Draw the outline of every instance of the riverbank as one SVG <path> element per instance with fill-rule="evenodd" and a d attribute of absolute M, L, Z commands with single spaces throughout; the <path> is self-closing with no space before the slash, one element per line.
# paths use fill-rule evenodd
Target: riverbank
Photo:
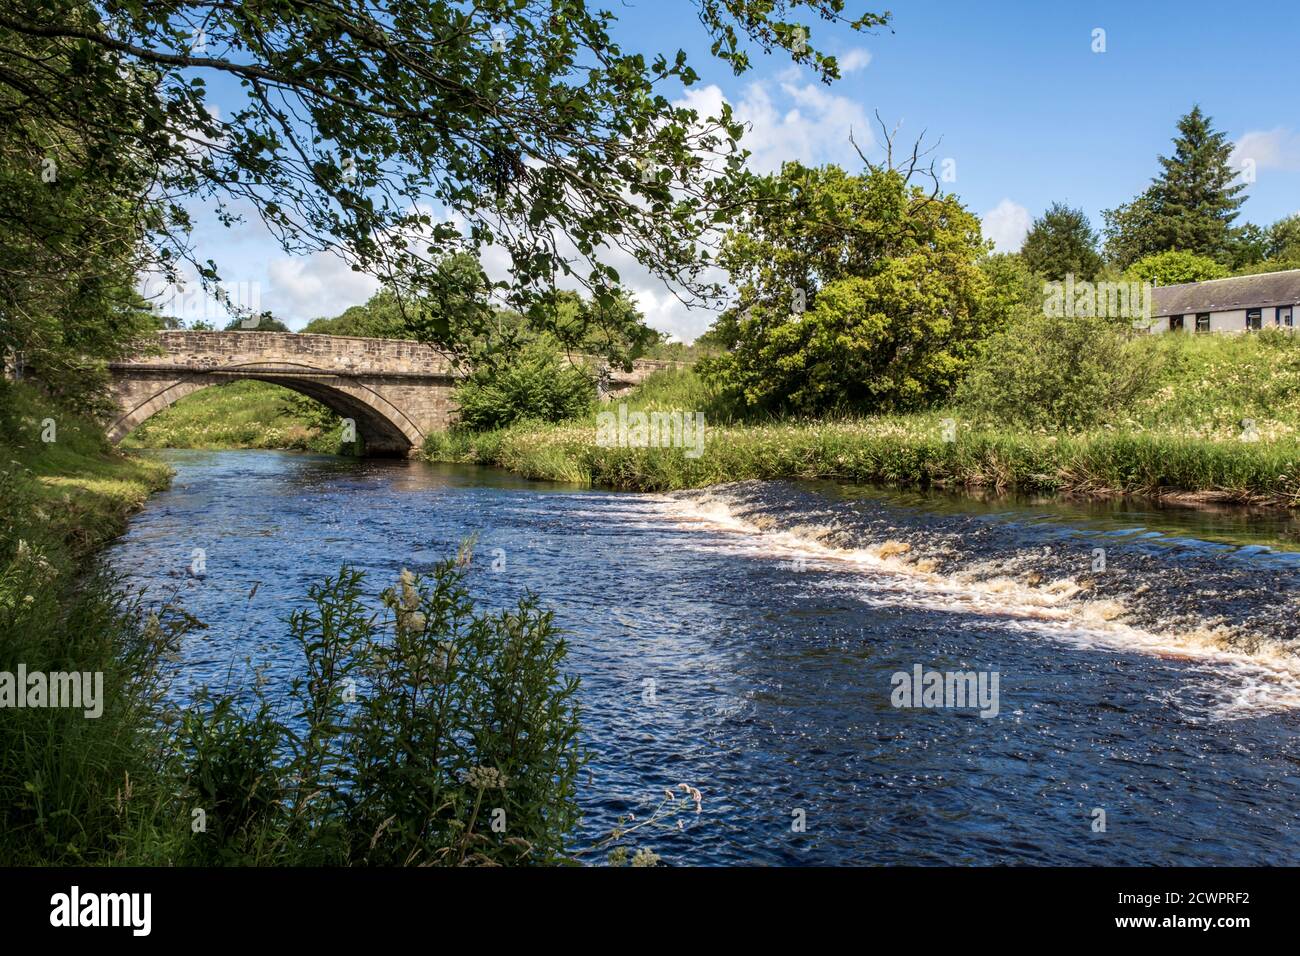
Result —
<path fill-rule="evenodd" d="M 123 532 L 128 518 L 170 481 L 171 470 L 161 462 L 127 456 L 112 448 L 96 424 L 52 403 L 35 390 L 20 384 L 6 386 L 4 412 L 8 420 L 0 441 L 0 496 L 5 504 L 0 532 L 0 673 L 36 675 L 79 674 L 83 707 L 31 705 L 30 683 L 10 690 L 27 695 L 28 706 L 17 707 L 11 698 L 0 709 L 0 859 L 9 865 L 167 863 L 183 829 L 168 803 L 174 799 L 175 779 L 165 770 L 168 750 L 157 712 L 159 633 L 115 582 L 92 567 L 91 556 Z"/>
<path fill-rule="evenodd" d="M 748 479 L 823 479 L 895 485 L 1103 496 L 1127 494 L 1192 501 L 1214 501 L 1291 506 L 1300 505 L 1300 442 L 1236 443 L 1149 432 L 1100 432 L 1060 438 L 956 426 L 953 441 L 944 440 L 944 421 L 934 415 L 908 417 L 707 428 L 703 452 L 698 458 L 686 457 L 683 449 L 600 447 L 594 422 L 556 426 L 520 426 L 490 433 L 435 435 L 425 447 L 429 460 L 490 464 L 536 479 L 574 481 L 628 490 L 667 491 Z"/>
<path fill-rule="evenodd" d="M 562 673 L 566 643 L 531 596 L 507 612 L 475 615 L 475 601 L 463 585 L 468 550 L 412 573 L 369 583 L 363 571 L 311 561 L 301 593 L 314 610 L 285 622 L 280 601 L 266 630 L 282 629 L 305 674 L 331 669 L 334 681 L 288 691 L 305 722 L 290 726 L 273 711 L 257 680 L 244 688 L 172 694 L 187 633 L 230 616 L 229 590 L 215 589 L 218 605 L 196 617 L 208 568 L 196 564 L 192 524 L 181 546 L 148 556 L 167 583 L 144 591 L 98 550 L 124 531 L 129 516 L 172 478 L 166 463 L 123 455 L 108 443 L 98 425 L 54 404 L 33 388 L 3 384 L 0 489 L 5 507 L 0 535 L 0 863 L 7 865 L 527 865 L 565 861 L 576 816 L 573 781 L 583 760 L 572 683 Z M 516 829 L 504 836 L 478 815 L 483 788 L 505 779 L 517 787 L 498 801 Z M 409 705 L 439 667 L 449 688 L 412 712 Z M 368 691 L 349 709 L 341 705 L 353 672 Z M 221 500 L 237 499 L 244 486 L 222 486 Z M 408 746 L 413 738 L 432 743 L 413 759 Z M 370 771 L 402 764 L 415 775 Z M 468 700 L 460 687 L 494 687 Z M 544 714 L 544 724 L 518 714 Z"/>
<path fill-rule="evenodd" d="M 0 545 L 6 554 L 23 542 L 28 553 L 37 553 L 64 573 L 78 567 L 85 558 L 121 533 L 129 516 L 140 508 L 152 493 L 169 485 L 171 469 L 159 461 L 124 454 L 112 447 L 96 424 L 50 404 L 35 390 L 21 384 L 10 387 L 13 427 L 0 436 L 0 489 L 6 504 L 0 529 Z"/>
<path fill-rule="evenodd" d="M 1300 413 L 1300 351 L 1293 342 L 1243 339 L 1180 343 L 1150 394 L 1126 418 L 1110 427 L 1074 434 L 1035 433 L 983 423 L 961 409 L 816 421 L 736 422 L 717 412 L 717 397 L 690 371 L 653 376 L 623 402 L 629 412 L 704 412 L 704 448 L 623 447 L 599 440 L 596 413 L 581 421 L 556 425 L 521 424 L 493 432 L 452 431 L 431 436 L 423 452 L 429 460 L 495 465 L 531 478 L 580 482 L 628 490 L 667 491 L 749 479 L 826 479 L 879 484 L 1093 496 L 1135 495 L 1179 501 L 1211 501 L 1288 506 L 1300 506 Z"/>

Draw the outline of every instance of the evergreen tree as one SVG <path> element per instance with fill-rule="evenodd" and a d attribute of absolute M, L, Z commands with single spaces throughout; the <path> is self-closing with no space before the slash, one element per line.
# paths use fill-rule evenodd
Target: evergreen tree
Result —
<path fill-rule="evenodd" d="M 1233 221 L 1245 198 L 1238 195 L 1246 188 L 1228 162 L 1233 146 L 1224 133 L 1213 128 L 1210 118 L 1196 106 L 1179 120 L 1173 155 L 1158 157 L 1163 171 L 1134 203 L 1106 212 L 1107 249 L 1122 267 L 1146 255 L 1178 250 L 1208 257 L 1227 263 L 1233 258 Z"/>
<path fill-rule="evenodd" d="M 1268 257 L 1275 258 L 1300 259 L 1300 212 L 1276 221 L 1268 230 Z"/>
<path fill-rule="evenodd" d="M 1034 221 L 1026 237 L 1021 253 L 1027 266 L 1036 274 L 1051 278 L 1062 278 L 1070 273 L 1079 278 L 1091 280 L 1101 269 L 1101 258 L 1096 250 L 1097 238 L 1085 213 L 1080 209 L 1073 209 L 1057 201 L 1040 217 Z"/>

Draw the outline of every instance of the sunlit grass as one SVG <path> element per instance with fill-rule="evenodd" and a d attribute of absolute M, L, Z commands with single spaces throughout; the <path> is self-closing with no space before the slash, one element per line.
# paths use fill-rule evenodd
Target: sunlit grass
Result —
<path fill-rule="evenodd" d="M 682 449 L 598 447 L 595 418 L 561 425 L 521 425 L 487 434 L 452 433 L 431 438 L 425 453 L 433 459 L 493 464 L 533 478 L 576 480 L 629 489 L 661 491 L 746 479 L 826 479 L 899 485 L 1009 489 L 1086 494 L 1133 494 L 1300 505 L 1300 346 L 1293 337 L 1277 335 L 1153 340 L 1149 346 L 1170 353 L 1161 389 L 1167 400 L 1145 400 L 1125 420 L 1082 434 L 1035 433 L 970 423 L 951 410 L 818 421 L 733 422 L 718 411 L 717 396 L 691 371 L 656 374 L 625 399 L 630 410 L 704 411 L 708 423 L 704 453 L 693 460 Z M 949 420 L 953 440 L 944 440 Z"/>
<path fill-rule="evenodd" d="M 123 443 L 128 448 L 284 449 L 335 452 L 338 446 L 338 436 L 324 431 L 301 418 L 291 392 L 279 386 L 257 381 L 234 381 L 195 392 L 155 415 L 130 434 Z"/>

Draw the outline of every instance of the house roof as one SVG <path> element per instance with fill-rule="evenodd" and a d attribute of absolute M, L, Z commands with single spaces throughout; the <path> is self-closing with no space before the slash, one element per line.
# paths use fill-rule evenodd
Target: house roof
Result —
<path fill-rule="evenodd" d="M 1153 290 L 1153 315 L 1160 316 L 1234 310 L 1238 309 L 1300 304 L 1300 268 L 1286 271 L 1159 287 Z"/>

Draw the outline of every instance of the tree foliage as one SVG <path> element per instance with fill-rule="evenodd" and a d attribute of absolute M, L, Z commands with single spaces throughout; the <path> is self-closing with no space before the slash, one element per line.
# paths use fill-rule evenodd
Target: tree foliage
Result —
<path fill-rule="evenodd" d="M 48 390 L 82 404 L 103 380 L 101 360 L 118 352 L 122 342 L 157 324 L 134 289 L 134 276 L 148 262 L 137 236 L 158 223 L 158 207 L 151 194 L 157 169 L 145 153 L 99 140 L 93 131 L 94 107 L 89 102 L 65 123 L 50 123 L 44 112 L 49 98 L 90 95 L 86 85 L 78 81 L 83 56 L 78 49 L 56 47 L 40 36 L 13 35 L 0 26 L 0 362 L 39 374 Z M 128 75 L 115 78 L 116 86 L 128 97 L 139 87 L 136 78 Z M 64 11 L 71 25 L 85 20 L 85 11 Z"/>
<path fill-rule="evenodd" d="M 163 269 L 189 258 L 207 284 L 220 283 L 216 263 L 196 261 L 188 239 L 188 199 L 212 200 L 220 220 L 230 224 L 251 209 L 291 253 L 333 250 L 357 269 L 378 275 L 399 297 L 427 303 L 445 291 L 447 255 L 496 245 L 509 256 L 512 280 L 505 291 L 521 311 L 554 288 L 559 275 L 572 275 L 605 302 L 619 287 L 619 275 L 605 260 L 612 244 L 690 295 L 709 295 L 707 237 L 750 193 L 739 123 L 725 105 L 717 117 L 701 117 L 668 97 L 698 79 L 682 52 L 651 57 L 622 49 L 610 36 L 613 15 L 576 0 L 484 0 L 470 6 L 445 0 L 344 0 L 320 5 L 257 0 L 228 4 L 123 0 L 10 0 L 0 12 L 0 107 L 5 114 L 6 178 L 38 177 L 40 160 L 53 149 L 69 155 L 69 169 L 95 170 L 94 202 L 123 216 L 126 237 L 142 239 Z M 695 0 L 714 52 L 740 73 L 748 67 L 747 45 L 786 50 L 829 82 L 839 75 L 834 58 L 814 47 L 810 30 L 784 17 L 793 10 L 862 30 L 887 23 L 887 15 L 844 16 L 844 0 Z M 420 335 L 448 347 L 446 327 L 436 311 L 420 325 Z M 13 203 L 0 227 L 10 230 L 21 207 Z M 75 227 L 88 228 L 95 216 L 81 215 Z"/>
<path fill-rule="evenodd" d="M 596 398 L 596 384 L 592 373 L 584 367 L 571 364 L 559 355 L 550 343 L 534 342 L 522 348 L 509 363 L 500 367 L 485 365 L 475 369 L 455 392 L 459 422 L 467 428 L 481 430 L 503 427 L 522 420 L 556 422 L 580 416 L 589 410 Z"/>
<path fill-rule="evenodd" d="M 1144 257 L 1129 267 L 1126 274 L 1139 281 L 1155 283 L 1158 287 L 1227 277 L 1229 270 L 1211 258 L 1180 251 L 1169 251 Z"/>
<path fill-rule="evenodd" d="M 1232 260 L 1234 235 L 1232 224 L 1245 197 L 1239 195 L 1246 187 L 1228 161 L 1234 146 L 1223 131 L 1213 129 L 1212 120 L 1197 105 L 1179 120 L 1172 155 L 1158 157 L 1162 170 L 1145 192 L 1131 203 L 1105 212 L 1108 257 L 1123 268 L 1148 255 L 1175 250 L 1190 252 L 1226 263 Z"/>
<path fill-rule="evenodd" d="M 989 281 L 976 263 L 984 248 L 977 219 L 952 196 L 924 190 L 910 180 L 917 169 L 915 152 L 906 169 L 871 164 L 858 176 L 831 165 L 816 169 L 788 163 L 771 183 L 781 202 L 758 208 L 727 236 L 720 259 L 740 292 L 736 303 L 718 320 L 713 337 L 730 351 L 700 364 L 706 374 L 743 407 L 776 412 L 815 413 L 841 409 L 863 411 L 912 408 L 941 397 L 958 381 L 975 342 L 988 331 L 993 316 L 979 307 Z"/>
<path fill-rule="evenodd" d="M 1102 262 L 1096 248 L 1097 237 L 1084 211 L 1056 202 L 1041 216 L 1033 222 L 1020 252 L 1026 264 L 1034 273 L 1047 278 L 1062 279 L 1071 274 L 1080 279 L 1091 280 L 1101 271 Z"/>

